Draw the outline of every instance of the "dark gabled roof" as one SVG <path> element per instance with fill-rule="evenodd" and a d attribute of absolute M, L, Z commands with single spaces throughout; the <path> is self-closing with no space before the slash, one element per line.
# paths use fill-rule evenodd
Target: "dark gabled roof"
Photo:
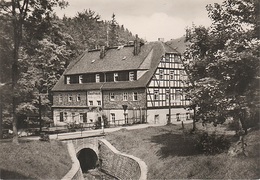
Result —
<path fill-rule="evenodd" d="M 105 57 L 101 60 L 99 56 L 101 51 L 95 51 L 85 52 L 76 60 L 72 61 L 62 76 L 56 84 L 52 90 L 53 91 L 78 91 L 100 89 L 107 90 L 112 89 L 141 88 L 146 87 L 155 72 L 157 67 L 160 62 L 161 58 L 166 52 L 180 54 L 175 50 L 161 42 L 152 42 L 142 46 L 141 51 L 138 55 L 134 56 L 133 51 L 133 47 L 125 47 L 119 50 L 117 49 L 111 49 L 107 50 Z M 64 75 L 82 74 L 89 73 L 107 72 L 116 71 L 122 71 L 125 70 L 142 70 L 146 71 L 142 77 L 135 81 L 129 81 L 107 82 L 79 84 L 64 84 Z"/>
<path fill-rule="evenodd" d="M 182 54 L 184 53 L 186 49 L 188 44 L 190 43 L 186 42 L 185 41 L 185 36 L 175 39 L 173 39 L 165 43 L 172 48 L 173 49 L 174 49 Z"/>

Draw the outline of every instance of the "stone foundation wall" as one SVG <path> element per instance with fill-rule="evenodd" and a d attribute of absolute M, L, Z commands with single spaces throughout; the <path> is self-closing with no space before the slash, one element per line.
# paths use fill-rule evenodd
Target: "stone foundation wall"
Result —
<path fill-rule="evenodd" d="M 114 148 L 109 142 L 104 139 L 100 140 L 99 141 L 99 152 L 100 168 L 107 173 L 119 179 L 135 179 L 146 180 L 147 178 L 147 167 L 145 163 L 140 159 L 136 157 L 129 155 L 121 153 Z"/>
<path fill-rule="evenodd" d="M 68 150 L 71 157 L 72 162 L 72 166 L 70 170 L 62 179 L 63 180 L 69 180 L 73 179 L 76 180 L 80 180 L 84 179 L 80 165 L 78 159 L 77 160 L 75 149 L 73 144 L 71 143 L 73 142 L 69 142 L 67 143 L 68 145 Z"/>

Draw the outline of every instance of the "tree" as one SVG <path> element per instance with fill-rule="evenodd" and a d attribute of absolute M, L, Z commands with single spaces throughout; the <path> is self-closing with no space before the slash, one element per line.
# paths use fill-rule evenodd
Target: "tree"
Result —
<path fill-rule="evenodd" d="M 109 38 L 108 36 L 109 45 L 110 47 L 117 46 L 118 44 L 118 36 L 117 31 L 118 23 L 117 23 L 115 18 L 115 14 L 113 12 L 112 17 L 112 19 L 109 25 L 109 30 L 108 34 Z"/>
<path fill-rule="evenodd" d="M 100 19 L 100 15 L 97 14 L 93 11 L 89 9 L 90 10 L 85 10 L 82 12 L 78 12 L 76 16 L 72 18 L 63 17 L 63 23 L 66 25 L 62 27 L 64 31 L 71 35 L 75 42 L 79 53 L 81 53 L 87 49 L 87 48 L 92 49 L 94 49 L 100 42 L 100 37 L 102 26 L 102 22 Z"/>
<path fill-rule="evenodd" d="M 29 32 L 31 39 L 30 43 L 35 39 L 41 39 L 49 24 L 50 16 L 55 6 L 65 7 L 68 4 L 62 0 L 59 1 L 55 0 L 30 0 L 32 1 L 26 0 L 16 0 L 8 1 L 2 0 L 0 4 L 1 9 L 0 11 L 0 15 L 8 18 L 11 22 L 11 28 L 13 33 L 10 42 L 13 44 L 12 49 L 12 81 L 12 98 L 13 130 L 14 135 L 13 140 L 14 143 L 18 143 L 17 122 L 17 96 L 19 96 L 18 90 L 17 83 L 19 79 L 19 59 L 22 53 L 21 48 L 23 44 L 24 33 Z"/>
<path fill-rule="evenodd" d="M 212 122 L 216 125 L 224 122 L 226 118 L 231 116 L 235 119 L 239 120 L 242 129 L 246 133 L 248 126 L 248 121 L 256 114 L 258 110 L 256 102 L 252 100 L 257 93 L 259 88 L 259 51 L 260 47 L 259 34 L 259 29 L 260 25 L 259 16 L 260 2 L 256 0 L 225 0 L 222 5 L 216 3 L 212 5 L 207 6 L 208 13 L 213 22 L 209 28 L 194 26 L 187 30 L 186 40 L 190 42 L 189 47 L 185 53 L 185 67 L 189 75 L 191 81 L 191 85 L 187 90 L 188 95 L 191 97 L 192 105 L 198 105 L 198 111 L 197 112 L 198 118 L 203 120 L 203 122 Z"/>

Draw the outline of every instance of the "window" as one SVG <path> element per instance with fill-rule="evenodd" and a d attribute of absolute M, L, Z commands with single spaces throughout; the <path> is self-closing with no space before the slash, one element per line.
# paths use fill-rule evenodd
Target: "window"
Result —
<path fill-rule="evenodd" d="M 93 101 L 89 101 L 89 105 L 92 106 L 93 106 Z"/>
<path fill-rule="evenodd" d="M 60 122 L 63 122 L 64 120 L 63 116 L 63 112 L 60 112 Z"/>
<path fill-rule="evenodd" d="M 170 119 L 168 118 L 170 118 L 168 113 L 167 115 L 166 113 L 166 121 L 167 119 L 170 123 Z"/>
<path fill-rule="evenodd" d="M 109 93 L 110 99 L 110 101 L 114 101 L 115 100 L 115 96 L 114 93 Z"/>
<path fill-rule="evenodd" d="M 72 113 L 72 121 L 75 122 L 75 113 Z"/>
<path fill-rule="evenodd" d="M 70 77 L 68 75 L 66 78 L 66 84 L 70 84 L 71 82 L 70 81 Z"/>
<path fill-rule="evenodd" d="M 62 94 L 59 94 L 59 102 L 62 102 L 63 98 L 62 99 Z"/>
<path fill-rule="evenodd" d="M 84 120 L 84 114 L 82 113 L 80 113 L 80 123 L 84 122 L 83 118 Z"/>
<path fill-rule="evenodd" d="M 180 113 L 177 113 L 176 116 L 177 121 L 180 121 Z"/>
<path fill-rule="evenodd" d="M 176 100 L 181 100 L 181 90 L 180 89 L 176 89 L 176 93 L 175 96 Z"/>
<path fill-rule="evenodd" d="M 81 75 L 79 75 L 79 84 L 82 84 L 83 82 L 83 76 Z"/>
<path fill-rule="evenodd" d="M 77 94 L 77 101 L 81 101 L 81 97 L 80 94 Z"/>
<path fill-rule="evenodd" d="M 98 106 L 101 106 L 101 101 L 97 101 Z"/>
<path fill-rule="evenodd" d="M 170 99 L 169 98 L 169 90 L 166 90 L 166 100 Z"/>
<path fill-rule="evenodd" d="M 95 76 L 96 82 L 100 82 L 100 74 L 96 74 Z"/>
<path fill-rule="evenodd" d="M 115 123 L 115 113 L 111 113 L 111 122 Z"/>
<path fill-rule="evenodd" d="M 176 70 L 174 76 L 175 76 L 175 80 L 180 80 L 180 71 L 178 70 Z"/>
<path fill-rule="evenodd" d="M 114 73 L 114 82 L 117 82 L 118 80 L 118 73 Z"/>
<path fill-rule="evenodd" d="M 123 94 L 123 101 L 127 101 L 128 99 L 128 94 L 129 93 L 125 92 Z"/>
<path fill-rule="evenodd" d="M 163 79 L 164 73 L 163 69 L 160 69 L 159 72 L 159 79 Z"/>
<path fill-rule="evenodd" d="M 186 113 L 186 120 L 189 120 L 190 118 L 190 113 Z"/>
<path fill-rule="evenodd" d="M 134 81 L 134 72 L 132 71 L 130 72 L 129 73 L 129 81 Z"/>
<path fill-rule="evenodd" d="M 165 61 L 169 61 L 170 60 L 170 56 L 171 55 L 167 54 L 165 56 Z"/>
<path fill-rule="evenodd" d="M 68 102 L 72 102 L 72 98 L 73 99 L 71 94 L 69 94 L 68 97 Z"/>
<path fill-rule="evenodd" d="M 159 90 L 154 90 L 154 100 L 158 100 L 159 98 Z"/>
<path fill-rule="evenodd" d="M 174 78 L 174 70 L 170 70 L 170 80 L 173 80 Z"/>
<path fill-rule="evenodd" d="M 64 112 L 64 120 L 67 121 L 68 116 L 67 112 Z"/>
<path fill-rule="evenodd" d="M 133 100 L 136 101 L 138 100 L 138 96 L 137 92 L 134 92 L 133 95 Z"/>

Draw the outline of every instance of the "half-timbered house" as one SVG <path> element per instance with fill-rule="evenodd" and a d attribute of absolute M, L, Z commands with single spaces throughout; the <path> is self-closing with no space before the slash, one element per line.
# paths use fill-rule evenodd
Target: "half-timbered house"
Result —
<path fill-rule="evenodd" d="M 184 69 L 181 59 L 181 54 L 163 42 L 140 43 L 137 38 L 132 45 L 121 46 L 114 48 L 103 48 L 96 50 L 90 50 L 85 52 L 77 59 L 72 61 L 62 76 L 52 90 L 53 94 L 53 118 L 55 124 L 71 122 L 93 122 L 100 118 L 101 114 L 105 114 L 110 123 L 126 123 L 139 122 L 158 123 L 165 124 L 170 121 L 189 120 L 190 116 L 188 111 L 184 109 L 189 102 L 185 97 L 182 90 L 185 86 L 186 75 Z"/>

